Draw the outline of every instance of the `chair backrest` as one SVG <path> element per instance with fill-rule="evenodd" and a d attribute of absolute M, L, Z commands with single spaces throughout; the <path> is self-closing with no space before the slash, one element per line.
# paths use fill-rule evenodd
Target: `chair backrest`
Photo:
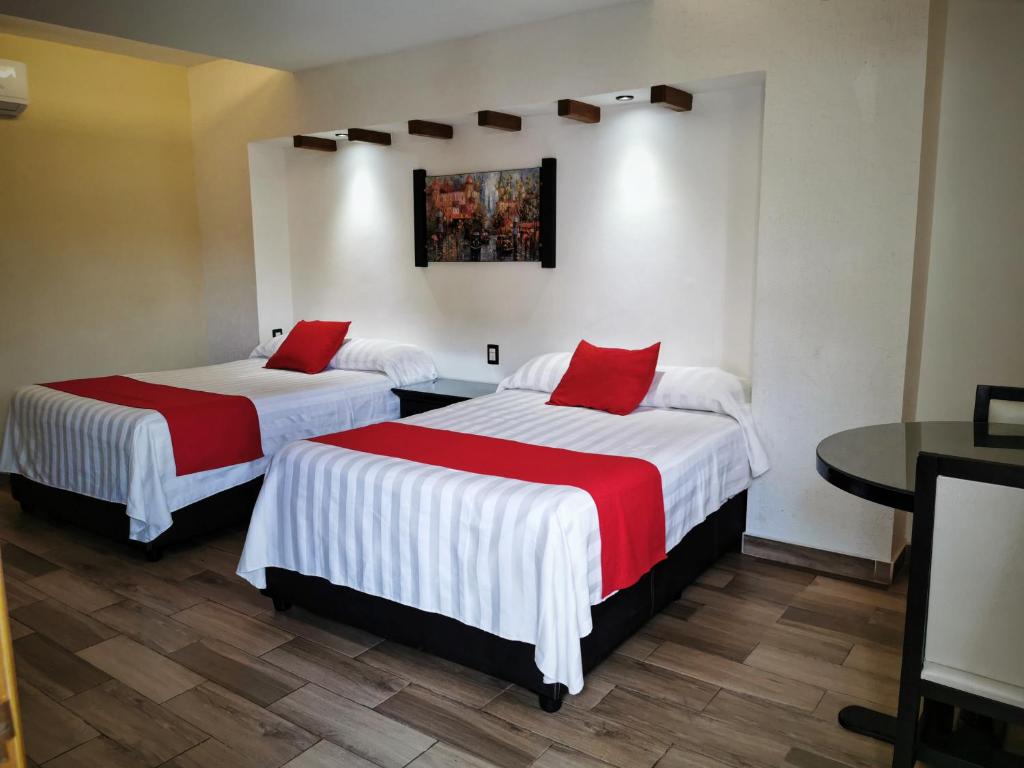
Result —
<path fill-rule="evenodd" d="M 910 591 L 925 589 L 926 622 L 921 655 L 924 664 L 937 664 L 958 673 L 986 678 L 998 685 L 1024 688 L 1024 467 L 954 459 L 925 454 L 918 459 Z M 912 562 L 920 557 L 928 560 L 930 568 Z"/>
<path fill-rule="evenodd" d="M 1024 489 L 962 479 L 939 476 L 936 488 L 932 562 L 924 660 L 1024 688 Z"/>
<path fill-rule="evenodd" d="M 973 422 L 984 423 L 1024 424 L 1024 387 L 1017 387 L 986 385 L 977 385 Z"/>

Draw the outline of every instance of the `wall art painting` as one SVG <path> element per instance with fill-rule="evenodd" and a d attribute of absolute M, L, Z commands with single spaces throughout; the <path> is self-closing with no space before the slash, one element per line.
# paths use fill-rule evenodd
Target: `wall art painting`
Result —
<path fill-rule="evenodd" d="M 418 267 L 433 262 L 545 262 L 544 244 L 546 236 L 553 241 L 553 213 L 554 161 L 546 158 L 542 167 L 472 172 L 432 176 L 423 171 L 415 171 L 417 259 Z M 548 248 L 553 266 L 553 245 Z"/>

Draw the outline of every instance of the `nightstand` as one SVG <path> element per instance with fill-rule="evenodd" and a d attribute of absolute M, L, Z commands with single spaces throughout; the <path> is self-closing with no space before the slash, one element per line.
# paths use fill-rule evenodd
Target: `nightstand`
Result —
<path fill-rule="evenodd" d="M 470 399 L 494 393 L 498 384 L 441 378 L 434 381 L 393 388 L 392 390 L 400 399 L 400 417 L 405 417 L 425 412 Z"/>

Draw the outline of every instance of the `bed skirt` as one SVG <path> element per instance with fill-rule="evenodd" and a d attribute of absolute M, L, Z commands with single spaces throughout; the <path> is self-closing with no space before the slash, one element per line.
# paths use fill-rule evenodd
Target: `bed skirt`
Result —
<path fill-rule="evenodd" d="M 267 568 L 267 594 L 273 599 L 276 610 L 285 610 L 295 603 L 313 612 L 525 687 L 539 695 L 541 707 L 550 712 L 557 711 L 567 690 L 560 684 L 546 684 L 534 661 L 534 645 L 505 639 L 449 618 L 333 584 L 324 579 L 277 568 Z M 581 641 L 584 674 L 590 671 L 669 603 L 679 598 L 683 589 L 727 551 L 737 549 L 746 523 L 746 491 L 732 498 L 684 537 L 668 556 L 632 586 L 618 592 L 592 608 L 593 631 Z"/>
<path fill-rule="evenodd" d="M 262 475 L 241 485 L 225 490 L 173 512 L 173 525 L 154 540 L 147 543 L 136 542 L 129 538 L 129 520 L 125 505 L 98 499 L 36 482 L 17 474 L 10 474 L 11 493 L 24 512 L 57 522 L 71 524 L 108 538 L 127 542 L 143 549 L 148 560 L 158 560 L 166 547 L 177 544 L 192 538 L 248 523 L 263 481 Z"/>

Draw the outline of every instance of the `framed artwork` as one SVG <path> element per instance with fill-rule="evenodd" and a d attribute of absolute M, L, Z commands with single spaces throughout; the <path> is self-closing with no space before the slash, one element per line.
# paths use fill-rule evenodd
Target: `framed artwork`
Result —
<path fill-rule="evenodd" d="M 430 176 L 423 170 L 414 171 L 416 266 L 426 266 L 432 262 L 538 262 L 545 267 L 554 267 L 554 221 L 555 159 L 546 157 L 539 167 L 462 173 Z"/>

